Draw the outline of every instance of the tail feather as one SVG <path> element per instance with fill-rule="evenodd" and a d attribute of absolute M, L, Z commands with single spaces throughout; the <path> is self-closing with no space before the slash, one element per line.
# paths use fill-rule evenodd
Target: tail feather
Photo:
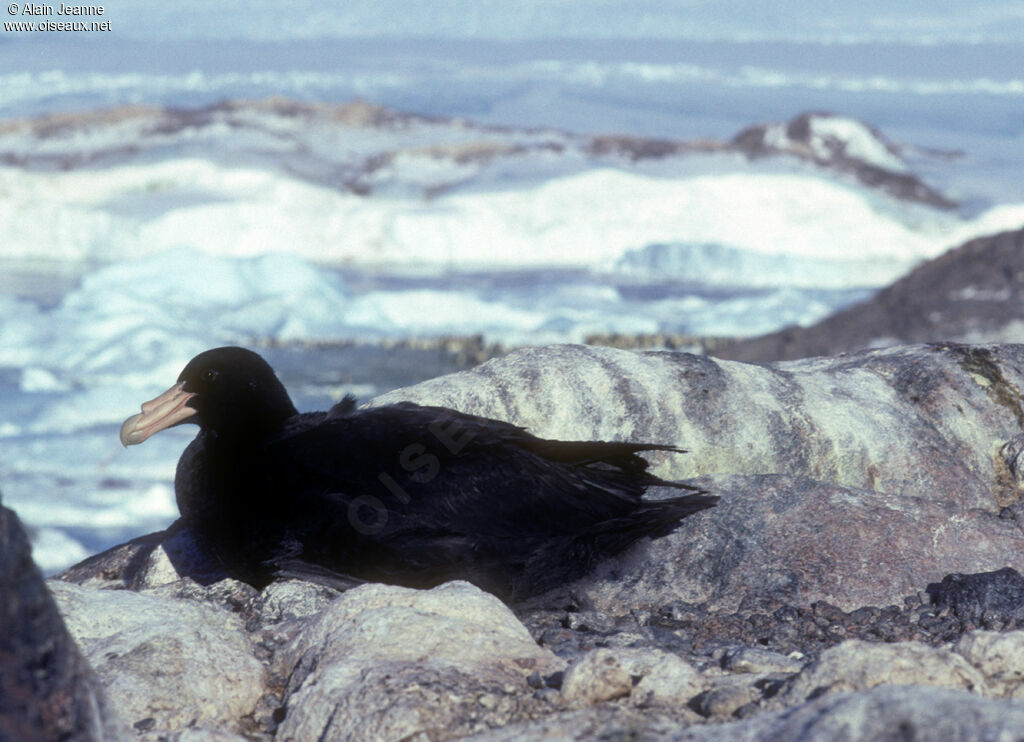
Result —
<path fill-rule="evenodd" d="M 654 539 L 664 537 L 675 531 L 685 518 L 716 505 L 718 497 L 700 490 L 696 493 L 658 501 L 645 501 L 630 514 L 599 523 L 586 532 L 577 536 L 575 547 L 587 563 L 595 564 L 601 557 L 618 554 L 645 537 Z"/>
<path fill-rule="evenodd" d="M 547 543 L 535 552 L 527 562 L 521 579 L 511 586 L 511 594 L 517 598 L 540 593 L 563 586 L 566 581 L 582 577 L 596 567 L 602 560 L 620 553 L 645 537 L 658 538 L 668 535 L 680 526 L 682 520 L 691 515 L 714 506 L 719 498 L 698 489 L 695 493 L 658 501 L 646 501 L 630 514 L 601 522 L 585 532 Z M 566 572 L 566 565 L 572 565 L 573 570 Z"/>
<path fill-rule="evenodd" d="M 643 537 L 658 538 L 667 535 L 677 529 L 686 517 L 716 505 L 720 498 L 703 490 L 678 483 L 666 483 L 672 486 L 677 486 L 695 489 L 694 493 L 657 501 L 645 500 L 637 509 L 625 516 L 605 521 L 597 525 L 579 538 L 592 539 L 607 546 L 607 553 L 615 553 L 615 543 L 621 542 L 621 550 Z"/>

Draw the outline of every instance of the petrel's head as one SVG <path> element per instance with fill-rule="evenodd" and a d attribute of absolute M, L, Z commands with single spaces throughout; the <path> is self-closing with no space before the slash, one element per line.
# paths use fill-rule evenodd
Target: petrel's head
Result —
<path fill-rule="evenodd" d="M 256 353 L 240 347 L 222 347 L 200 353 L 188 363 L 179 376 L 176 384 L 153 400 L 143 403 L 142 412 L 127 419 L 121 427 L 120 440 L 126 446 L 141 443 L 160 430 L 184 423 L 196 423 L 201 429 L 216 432 L 219 436 L 242 437 L 258 437 L 275 429 L 296 412 L 286 390 L 265 360 Z"/>

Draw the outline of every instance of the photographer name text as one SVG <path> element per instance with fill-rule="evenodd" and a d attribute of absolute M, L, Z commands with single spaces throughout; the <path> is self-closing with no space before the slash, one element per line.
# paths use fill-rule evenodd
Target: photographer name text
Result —
<path fill-rule="evenodd" d="M 15 4 L 9 5 L 9 15 L 40 16 L 102 16 L 104 12 L 104 5 L 66 5 L 62 3 L 56 7 L 52 5 L 42 4 L 25 4 L 21 5 Z"/>

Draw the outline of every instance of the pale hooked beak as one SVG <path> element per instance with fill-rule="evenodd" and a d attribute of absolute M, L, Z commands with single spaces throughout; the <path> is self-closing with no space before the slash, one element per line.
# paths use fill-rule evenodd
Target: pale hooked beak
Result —
<path fill-rule="evenodd" d="M 155 398 L 141 405 L 142 412 L 127 418 L 120 429 L 120 440 L 124 446 L 140 444 L 159 431 L 185 421 L 195 415 L 195 410 L 187 406 L 187 402 L 196 394 L 183 391 L 184 382 L 180 382 Z"/>

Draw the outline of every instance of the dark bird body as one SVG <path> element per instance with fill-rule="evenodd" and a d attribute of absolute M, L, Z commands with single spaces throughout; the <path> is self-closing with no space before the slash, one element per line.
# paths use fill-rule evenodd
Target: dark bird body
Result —
<path fill-rule="evenodd" d="M 138 443 L 166 426 L 195 421 L 201 430 L 179 461 L 174 485 L 181 516 L 202 546 L 228 574 L 261 588 L 276 576 L 298 576 L 330 582 L 352 578 L 421 587 L 464 578 L 505 598 L 519 598 L 561 585 L 586 573 L 605 557 L 620 552 L 644 536 L 658 537 L 674 531 L 683 517 L 712 506 L 717 499 L 689 486 L 663 481 L 649 473 L 641 451 L 679 451 L 667 445 L 619 442 L 571 442 L 540 439 L 511 424 L 440 408 L 405 403 L 359 410 L 349 397 L 327 412 L 298 414 L 271 368 L 258 355 L 240 348 L 220 348 L 200 354 L 185 367 L 177 384 L 123 424 L 122 442 Z M 658 501 L 643 501 L 642 496 L 651 485 L 690 490 L 689 494 Z"/>

